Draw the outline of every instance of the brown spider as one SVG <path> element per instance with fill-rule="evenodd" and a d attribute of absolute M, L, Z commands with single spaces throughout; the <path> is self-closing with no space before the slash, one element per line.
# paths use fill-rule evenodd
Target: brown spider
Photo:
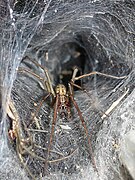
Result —
<path fill-rule="evenodd" d="M 49 154 L 50 154 L 53 137 L 56 123 L 57 121 L 57 116 L 59 115 L 60 117 L 69 119 L 71 116 L 71 105 L 73 104 L 77 111 L 83 127 L 87 137 L 89 148 L 89 152 L 91 156 L 93 166 L 96 171 L 97 171 L 97 169 L 95 159 L 92 150 L 91 142 L 87 127 L 81 112 L 74 98 L 74 87 L 76 87 L 85 92 L 86 93 L 88 92 L 85 90 L 80 86 L 76 84 L 75 85 L 75 81 L 95 74 L 100 75 L 111 78 L 120 79 L 127 77 L 127 76 L 118 77 L 98 72 L 95 71 L 87 74 L 82 75 L 78 77 L 76 77 L 78 70 L 77 68 L 74 68 L 73 74 L 71 80 L 68 84 L 68 92 L 66 88 L 63 84 L 59 84 L 54 88 L 56 89 L 53 88 L 51 80 L 47 69 L 35 61 L 27 57 L 26 57 L 23 59 L 30 61 L 35 65 L 39 67 L 43 70 L 46 77 L 46 79 L 27 69 L 21 68 L 18 69 L 19 72 L 26 72 L 30 74 L 39 79 L 44 87 L 44 89 L 46 89 L 48 93 L 45 97 L 43 97 L 42 101 L 41 101 L 39 106 L 36 111 L 35 116 L 37 115 L 43 103 L 48 97 L 52 96 L 53 105 L 54 111 L 52 123 L 50 136 L 48 148 L 47 153 L 47 158 L 46 162 L 48 163 Z M 9 131 L 12 132 L 13 135 L 13 131 Z"/>

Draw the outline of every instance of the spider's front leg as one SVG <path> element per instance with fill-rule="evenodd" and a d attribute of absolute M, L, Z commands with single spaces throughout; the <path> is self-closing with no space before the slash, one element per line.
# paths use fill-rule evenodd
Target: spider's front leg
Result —
<path fill-rule="evenodd" d="M 103 73 L 95 71 L 94 71 L 90 73 L 86 74 L 76 77 L 78 70 L 78 68 L 75 68 L 73 74 L 71 81 L 74 82 L 77 80 L 87 77 L 94 75 L 99 75 L 110 78 L 119 79 L 123 79 L 127 77 L 128 76 L 115 76 Z"/>
<path fill-rule="evenodd" d="M 76 87 L 81 90 L 85 93 L 90 97 L 91 97 L 88 91 L 75 83 L 75 81 L 80 80 L 80 79 L 94 75 L 98 75 L 110 78 L 116 79 L 120 80 L 118 79 L 124 79 L 128 77 L 126 76 L 115 76 L 99 72 L 95 71 L 94 71 L 90 73 L 86 74 L 76 77 L 78 70 L 78 69 L 76 66 L 74 69 L 72 78 L 70 84 L 75 87 Z M 108 110 L 107 112 L 103 112 L 100 108 L 100 110 L 103 115 L 102 117 L 104 117 L 108 116 Z M 110 111 L 109 112 L 110 114 Z"/>
<path fill-rule="evenodd" d="M 53 88 L 50 76 L 47 68 L 46 68 L 37 62 L 35 61 L 37 60 L 33 60 L 31 59 L 27 56 L 23 58 L 22 61 L 26 61 L 31 62 L 36 66 L 40 68 L 44 71 L 44 74 L 46 78 L 46 81 L 45 78 L 42 77 L 31 71 L 27 69 L 21 68 L 18 69 L 19 72 L 26 72 L 30 74 L 40 80 L 43 85 L 44 87 L 45 85 L 45 87 L 49 93 L 50 93 L 55 97 L 56 95 Z"/>

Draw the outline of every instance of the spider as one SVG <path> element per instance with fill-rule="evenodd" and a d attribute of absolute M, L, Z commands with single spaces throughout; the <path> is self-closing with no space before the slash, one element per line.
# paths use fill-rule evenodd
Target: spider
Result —
<path fill-rule="evenodd" d="M 12 121 L 11 120 L 12 125 L 11 129 L 8 130 L 8 132 L 10 139 L 14 140 L 16 145 L 16 151 L 19 158 L 21 162 L 29 174 L 33 179 L 35 179 L 29 168 L 27 166 L 25 162 L 24 164 L 23 156 L 21 155 L 28 153 L 29 155 L 30 153 L 32 157 L 36 157 L 38 156 L 29 149 L 32 149 L 32 142 L 30 136 L 27 138 L 23 137 L 22 133 L 21 132 L 22 128 L 21 130 L 20 122 L 20 118 L 14 104 L 12 100 L 10 98 L 6 111 L 8 116 Z M 28 148 L 27 144 L 29 143 L 31 144 Z M 38 158 L 40 158 L 39 156 Z M 43 158 L 42 160 L 44 160 Z"/>
<path fill-rule="evenodd" d="M 72 116 L 71 111 L 71 106 L 74 106 L 77 111 L 79 117 L 85 132 L 87 138 L 89 149 L 89 153 L 90 153 L 93 166 L 94 169 L 98 172 L 96 165 L 96 162 L 93 154 L 90 137 L 89 134 L 85 121 L 82 115 L 82 113 L 77 103 L 74 98 L 74 87 L 75 87 L 83 91 L 88 94 L 86 90 L 84 89 L 79 85 L 75 84 L 75 81 L 79 80 L 86 77 L 94 75 L 99 75 L 104 76 L 109 78 L 120 79 L 126 78 L 127 76 L 118 77 L 116 76 L 110 75 L 95 71 L 77 77 L 78 68 L 76 67 L 74 68 L 71 80 L 70 81 L 68 84 L 68 89 L 66 88 L 64 84 L 59 84 L 55 86 L 57 87 L 53 87 L 49 73 L 47 69 L 34 60 L 32 60 L 28 57 L 24 57 L 26 58 L 22 59 L 32 63 L 36 66 L 42 69 L 44 72 L 45 77 L 42 77 L 30 70 L 25 68 L 19 68 L 18 71 L 24 73 L 28 73 L 37 78 L 38 78 L 44 87 L 44 89 L 46 89 L 48 93 L 47 95 L 43 97 L 37 109 L 36 110 L 35 116 L 37 115 L 42 105 L 46 100 L 48 98 L 51 96 L 52 97 L 51 100 L 53 105 L 53 109 L 54 113 L 53 114 L 53 118 L 51 126 L 51 130 L 50 135 L 48 148 L 47 153 L 47 161 L 45 162 L 48 162 L 49 156 L 51 149 L 54 133 L 57 120 L 58 116 L 68 119 Z"/>

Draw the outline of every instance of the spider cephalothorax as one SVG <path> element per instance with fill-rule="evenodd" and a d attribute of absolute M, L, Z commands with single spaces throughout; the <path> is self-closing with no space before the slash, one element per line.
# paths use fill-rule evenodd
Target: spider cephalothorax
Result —
<path fill-rule="evenodd" d="M 58 99 L 58 112 L 62 119 L 63 118 L 70 118 L 71 114 L 70 107 L 69 98 L 66 88 L 63 84 L 59 84 L 58 86 L 57 84 L 55 91 L 56 91 L 56 95 Z"/>

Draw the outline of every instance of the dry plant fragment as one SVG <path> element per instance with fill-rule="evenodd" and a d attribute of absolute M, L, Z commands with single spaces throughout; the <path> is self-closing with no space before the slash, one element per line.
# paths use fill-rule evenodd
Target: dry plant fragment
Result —
<path fill-rule="evenodd" d="M 113 110 L 113 109 L 117 107 L 117 106 L 128 93 L 129 91 L 129 89 L 127 89 L 127 91 L 118 99 L 114 102 L 112 104 L 108 109 L 103 115 L 101 118 L 102 119 L 106 118 L 108 114 L 109 115 Z"/>

